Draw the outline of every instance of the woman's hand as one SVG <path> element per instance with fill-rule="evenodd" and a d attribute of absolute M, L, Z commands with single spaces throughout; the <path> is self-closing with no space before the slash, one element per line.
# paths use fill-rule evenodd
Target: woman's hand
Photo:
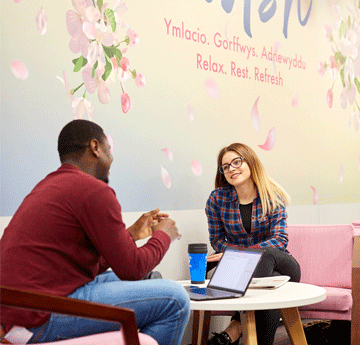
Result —
<path fill-rule="evenodd" d="M 217 254 L 213 254 L 207 257 L 207 262 L 216 262 L 220 261 L 220 260 L 223 255 L 223 253 L 215 253 Z"/>

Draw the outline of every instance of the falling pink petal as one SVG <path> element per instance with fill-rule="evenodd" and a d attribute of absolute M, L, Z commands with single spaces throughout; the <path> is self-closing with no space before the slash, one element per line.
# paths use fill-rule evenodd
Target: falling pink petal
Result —
<path fill-rule="evenodd" d="M 193 120 L 193 108 L 191 104 L 189 104 L 187 110 L 188 117 L 190 122 L 194 121 Z"/>
<path fill-rule="evenodd" d="M 110 134 L 108 136 L 107 134 L 107 139 L 109 143 L 110 147 L 110 153 L 113 154 L 114 148 L 113 140 Z"/>
<path fill-rule="evenodd" d="M 299 97 L 298 92 L 296 92 L 296 96 L 295 97 L 292 101 L 291 104 L 293 107 L 297 107 L 298 105 Z"/>
<path fill-rule="evenodd" d="M 326 100 L 327 103 L 330 108 L 332 107 L 333 101 L 333 94 L 332 89 L 329 89 L 327 93 Z"/>
<path fill-rule="evenodd" d="M 276 131 L 275 127 L 269 131 L 268 136 L 265 143 L 262 145 L 258 145 L 260 148 L 268 151 L 273 149 L 275 144 L 276 138 Z"/>
<path fill-rule="evenodd" d="M 226 23 L 224 33 L 225 31 L 225 36 L 228 41 L 232 41 L 231 40 L 228 35 L 228 27 L 229 23 Z"/>
<path fill-rule="evenodd" d="M 338 179 L 339 177 L 339 182 L 342 183 L 344 178 L 344 164 L 341 164 L 340 169 L 339 167 Z"/>
<path fill-rule="evenodd" d="M 22 0 L 12 0 L 16 3 L 18 3 Z"/>
<path fill-rule="evenodd" d="M 36 23 L 37 29 L 40 35 L 44 35 L 46 33 L 47 29 L 48 19 L 45 11 L 42 7 L 38 12 L 36 18 Z"/>
<path fill-rule="evenodd" d="M 259 132 L 260 128 L 260 122 L 258 110 L 258 106 L 259 96 L 256 100 L 253 106 L 251 114 L 251 118 L 252 124 L 256 132 Z"/>
<path fill-rule="evenodd" d="M 193 173 L 198 176 L 200 176 L 202 173 L 202 167 L 200 163 L 196 160 L 193 160 L 191 164 L 191 168 Z"/>
<path fill-rule="evenodd" d="M 316 189 L 312 186 L 310 186 L 313 191 L 313 203 L 314 205 L 318 204 L 318 193 Z"/>
<path fill-rule="evenodd" d="M 14 60 L 11 64 L 11 69 L 13 73 L 16 78 L 25 80 L 28 76 L 28 70 L 27 68 L 22 61 L 16 60 Z"/>
<path fill-rule="evenodd" d="M 277 54 L 279 50 L 279 48 L 283 47 L 282 46 L 280 42 L 276 41 L 274 44 L 274 53 Z"/>
<path fill-rule="evenodd" d="M 167 170 L 161 166 L 161 177 L 162 181 L 167 188 L 170 188 L 171 186 L 171 181 L 170 176 Z"/>
<path fill-rule="evenodd" d="M 277 74 L 277 69 L 276 64 L 274 60 L 272 60 L 272 62 L 274 70 L 274 74 Z"/>
<path fill-rule="evenodd" d="M 173 154 L 171 150 L 167 148 L 163 148 L 165 149 L 161 149 L 161 151 L 165 152 L 165 153 L 170 161 L 172 162 L 173 160 Z"/>
<path fill-rule="evenodd" d="M 215 80 L 211 78 L 207 78 L 209 79 L 205 80 L 205 87 L 207 92 L 210 97 L 216 99 L 219 97 L 220 91 L 218 86 Z"/>

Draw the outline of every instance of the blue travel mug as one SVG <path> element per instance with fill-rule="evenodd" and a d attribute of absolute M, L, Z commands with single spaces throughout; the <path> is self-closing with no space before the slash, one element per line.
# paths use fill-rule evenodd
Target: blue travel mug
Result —
<path fill-rule="evenodd" d="M 194 243 L 188 245 L 188 252 L 189 264 L 191 283 L 194 284 L 201 284 L 205 282 L 206 271 L 207 263 L 207 243 Z"/>

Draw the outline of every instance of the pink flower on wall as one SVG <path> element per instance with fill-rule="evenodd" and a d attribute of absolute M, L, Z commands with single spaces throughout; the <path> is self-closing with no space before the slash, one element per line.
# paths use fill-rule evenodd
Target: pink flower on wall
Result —
<path fill-rule="evenodd" d="M 137 87 L 142 88 L 144 87 L 146 82 L 145 83 L 145 78 L 143 74 L 141 73 L 137 73 L 136 77 L 135 78 L 135 83 Z"/>
<path fill-rule="evenodd" d="M 64 84 L 66 92 L 66 96 L 73 101 L 74 101 L 73 90 L 70 90 L 70 89 L 65 71 L 63 71 L 63 75 L 64 79 L 60 78 L 62 77 L 57 76 L 58 79 Z"/>
<path fill-rule="evenodd" d="M 12 72 L 16 78 L 25 80 L 26 79 L 28 78 L 28 70 L 24 63 L 22 61 L 18 60 L 15 60 L 10 64 Z"/>
<path fill-rule="evenodd" d="M 121 96 L 121 107 L 123 112 L 126 113 L 132 108 L 132 106 L 130 98 L 128 94 L 126 93 L 122 93 Z"/>
<path fill-rule="evenodd" d="M 141 73 L 137 73 L 135 69 L 129 67 L 131 64 L 128 58 L 123 55 L 127 53 L 127 47 L 134 48 L 139 42 L 139 37 L 138 33 L 127 25 L 120 17 L 128 11 L 127 5 L 121 1 L 114 0 L 114 5 L 111 10 L 108 3 L 102 1 L 84 0 L 72 0 L 74 9 L 68 10 L 66 14 L 66 23 L 68 31 L 71 37 L 69 45 L 70 50 L 77 55 L 81 51 L 81 55 L 73 60 L 74 68 L 74 72 L 82 71 L 83 83 L 71 90 L 73 94 L 84 86 L 83 99 L 86 97 L 86 92 L 93 93 L 97 90 L 99 100 L 102 104 L 106 104 L 110 102 L 111 95 L 107 80 L 113 72 L 120 83 L 121 94 L 121 108 L 124 113 L 128 112 L 132 107 L 130 96 L 126 93 L 124 84 L 128 80 L 132 78 L 137 86 L 142 89 L 145 85 L 145 76 Z"/>
<path fill-rule="evenodd" d="M 349 1 L 347 6 L 340 6 L 334 2 L 332 6 L 335 22 L 330 25 L 326 24 L 323 30 L 326 39 L 330 46 L 332 52 L 328 61 L 318 63 L 318 71 L 321 76 L 325 75 L 324 71 L 328 71 L 333 83 L 338 83 L 342 89 L 339 94 L 333 95 L 333 87 L 327 92 L 326 102 L 331 109 L 334 96 L 344 110 L 350 106 L 350 118 L 352 113 L 360 114 L 360 106 L 356 99 L 360 93 L 360 6 L 357 1 Z"/>
<path fill-rule="evenodd" d="M 75 98 L 72 104 L 72 106 L 75 120 L 76 119 L 82 119 L 85 112 L 85 110 L 88 114 L 89 120 L 92 121 L 93 119 L 93 107 L 90 101 L 87 100 L 81 97 L 82 98 Z"/>

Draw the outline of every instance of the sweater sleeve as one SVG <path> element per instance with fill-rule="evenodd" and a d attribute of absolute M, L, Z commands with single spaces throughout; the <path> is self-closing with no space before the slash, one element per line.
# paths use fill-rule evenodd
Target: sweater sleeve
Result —
<path fill-rule="evenodd" d="M 127 229 L 122 219 L 121 208 L 113 190 L 109 187 L 90 193 L 81 206 L 80 219 L 81 225 L 95 247 L 103 258 L 103 263 L 105 260 L 119 278 L 125 280 L 137 280 L 141 279 L 155 267 L 159 264 L 170 246 L 170 237 L 165 233 L 161 231 L 155 231 L 144 246 L 138 247 Z"/>
<path fill-rule="evenodd" d="M 205 211 L 207 216 L 210 241 L 211 245 L 216 252 L 223 252 L 228 244 L 226 238 L 226 234 L 224 229 L 224 225 L 221 219 L 220 208 L 216 200 L 216 193 L 217 192 L 213 191 L 207 201 Z"/>

